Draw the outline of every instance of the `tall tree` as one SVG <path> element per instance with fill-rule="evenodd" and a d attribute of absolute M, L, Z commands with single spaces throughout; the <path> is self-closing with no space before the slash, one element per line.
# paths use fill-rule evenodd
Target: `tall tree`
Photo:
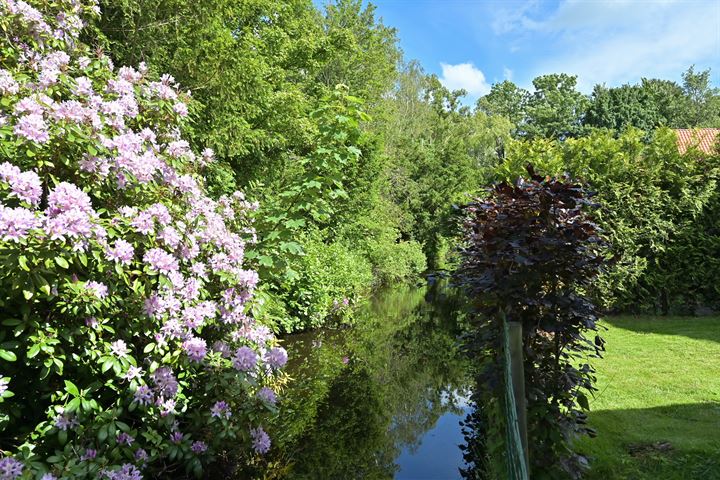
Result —
<path fill-rule="evenodd" d="M 720 91 L 710 85 L 710 69 L 698 72 L 692 66 L 682 74 L 682 85 L 668 80 L 643 78 L 640 84 L 608 88 L 603 85 L 596 85 L 591 98 L 591 104 L 584 122 L 589 126 L 609 128 L 619 130 L 632 126 L 648 131 L 660 126 L 668 126 L 674 128 L 687 128 L 720 126 Z"/>
<path fill-rule="evenodd" d="M 586 96 L 576 90 L 577 77 L 563 73 L 538 76 L 533 81 L 534 91 L 527 100 L 525 134 L 526 138 L 535 138 L 539 137 L 563 139 L 580 136 L 584 131 L 583 121 L 589 102 Z"/>
<path fill-rule="evenodd" d="M 651 96 L 658 111 L 661 124 L 667 126 L 675 128 L 684 128 L 690 126 L 687 121 L 688 113 L 688 104 L 682 87 L 672 80 L 650 79 L 643 78 L 641 81 L 642 88 Z"/>
<path fill-rule="evenodd" d="M 489 93 L 479 99 L 476 106 L 478 110 L 488 115 L 495 116 L 503 116 L 510 120 L 514 124 L 519 125 L 523 123 L 525 119 L 525 108 L 530 95 L 528 91 L 519 87 L 509 80 L 493 84 Z"/>
<path fill-rule="evenodd" d="M 324 60 L 317 77 L 320 82 L 331 88 L 338 84 L 346 84 L 354 95 L 364 98 L 371 109 L 376 106 L 383 94 L 391 90 L 397 78 L 397 68 L 402 56 L 398 43 L 396 29 L 385 26 L 380 19 L 376 17 L 376 7 L 371 4 L 363 7 L 363 0 L 337 0 L 326 7 L 323 25 L 328 43 Z"/>
<path fill-rule="evenodd" d="M 452 204 L 467 201 L 466 195 L 474 191 L 483 180 L 483 172 L 496 163 L 504 141 L 508 139 L 511 125 L 504 117 L 489 117 L 481 112 L 473 113 L 461 103 L 462 91 L 448 91 L 436 77 L 427 75 L 416 62 L 403 66 L 396 87 L 385 100 L 391 113 L 382 127 L 389 162 L 387 171 L 388 185 L 386 193 L 398 210 L 402 223 L 404 235 L 421 242 L 432 267 L 442 266 L 444 249 L 450 234 L 448 221 L 452 212 Z"/>
<path fill-rule="evenodd" d="M 662 124 L 663 120 L 654 98 L 648 90 L 639 85 L 631 85 L 627 84 L 614 88 L 609 88 L 604 85 L 596 85 L 591 96 L 591 103 L 585 118 L 585 124 L 594 127 L 607 128 L 621 131 L 631 126 L 645 130 L 650 130 Z"/>
<path fill-rule="evenodd" d="M 682 75 L 683 81 L 683 89 L 688 102 L 687 116 L 686 120 L 689 126 L 698 127 L 715 127 L 720 126 L 720 89 L 711 87 L 710 82 L 710 69 L 699 72 L 695 72 L 694 66 L 690 66 Z"/>

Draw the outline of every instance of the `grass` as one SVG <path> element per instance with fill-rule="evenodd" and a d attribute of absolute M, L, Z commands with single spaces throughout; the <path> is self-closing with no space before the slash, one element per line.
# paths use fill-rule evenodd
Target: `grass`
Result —
<path fill-rule="evenodd" d="M 590 457 L 592 468 L 587 478 L 604 480 L 623 479 L 701 480 L 720 479 L 720 317 L 611 317 L 604 322 L 608 329 L 603 335 L 607 341 L 607 352 L 604 359 L 597 361 L 599 391 L 591 405 L 590 423 L 598 432 L 598 438 L 583 440 L 577 449 Z"/>

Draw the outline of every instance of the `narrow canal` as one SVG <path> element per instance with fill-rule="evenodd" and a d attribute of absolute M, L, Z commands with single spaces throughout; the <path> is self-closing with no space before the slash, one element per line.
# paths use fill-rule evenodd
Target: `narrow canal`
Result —
<path fill-rule="evenodd" d="M 291 356 L 287 371 L 291 378 L 283 394 L 284 399 L 275 429 L 276 457 L 271 460 L 274 478 L 326 480 L 366 479 L 439 480 L 462 478 L 460 469 L 466 467 L 460 446 L 464 443 L 461 424 L 471 409 L 468 399 L 471 383 L 468 361 L 460 352 L 460 329 L 451 312 L 449 299 L 437 288 L 394 289 L 380 294 L 360 310 L 355 327 L 325 330 L 289 336 L 284 343 Z"/>

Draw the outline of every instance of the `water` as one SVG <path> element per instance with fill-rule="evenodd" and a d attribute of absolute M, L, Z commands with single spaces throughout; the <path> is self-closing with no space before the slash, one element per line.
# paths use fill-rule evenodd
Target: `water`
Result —
<path fill-rule="evenodd" d="M 284 402 L 275 428 L 276 456 L 271 463 L 275 471 L 271 478 L 347 480 L 352 479 L 447 480 L 461 478 L 459 468 L 464 466 L 460 444 L 464 443 L 460 423 L 470 411 L 468 400 L 470 383 L 467 360 L 460 354 L 458 338 L 460 331 L 441 296 L 426 288 L 384 292 L 361 311 L 355 328 L 320 331 L 290 336 L 284 342 L 292 357 L 286 369 L 292 378 L 283 394 Z"/>

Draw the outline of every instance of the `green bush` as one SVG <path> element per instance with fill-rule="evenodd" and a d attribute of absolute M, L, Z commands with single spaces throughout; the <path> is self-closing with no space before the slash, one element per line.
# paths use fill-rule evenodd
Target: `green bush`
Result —
<path fill-rule="evenodd" d="M 415 241 L 391 242 L 368 241 L 369 259 L 372 264 L 376 282 L 385 285 L 416 279 L 427 267 L 425 255 L 421 244 Z"/>
<path fill-rule="evenodd" d="M 287 331 L 315 328 L 325 325 L 329 319 L 344 320 L 349 319 L 352 313 L 352 307 L 362 297 L 368 294 L 373 284 L 373 275 L 370 263 L 362 254 L 350 248 L 347 244 L 336 242 L 327 244 L 319 238 L 318 233 L 299 240 L 305 253 L 294 259 L 291 268 L 300 273 L 296 279 L 282 283 L 274 291 L 286 307 L 289 318 L 279 318 L 281 329 Z"/>
<path fill-rule="evenodd" d="M 415 279 L 428 268 L 422 245 L 418 241 L 401 239 L 396 217 L 397 209 L 389 202 L 379 202 L 370 214 L 363 215 L 343 228 L 339 234 L 345 243 L 352 245 L 367 258 L 371 264 L 374 277 L 374 286 L 388 285 Z"/>

